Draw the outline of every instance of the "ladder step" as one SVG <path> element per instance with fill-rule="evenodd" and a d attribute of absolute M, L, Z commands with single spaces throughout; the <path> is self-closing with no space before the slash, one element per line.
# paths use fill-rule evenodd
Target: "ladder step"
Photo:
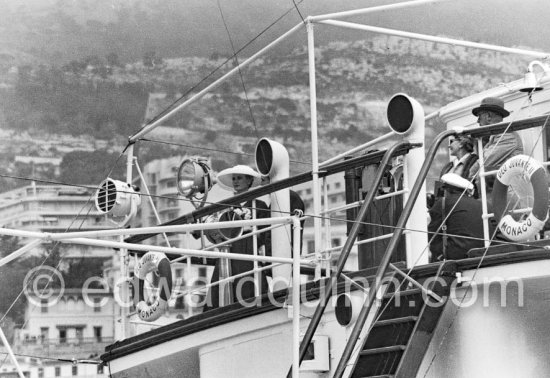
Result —
<path fill-rule="evenodd" d="M 375 321 L 374 327 L 378 327 L 390 325 L 394 324 L 398 324 L 415 322 L 419 319 L 418 318 L 417 316 L 404 316 L 406 317 L 390 318 L 392 319 L 380 320 L 376 322 Z"/>
<path fill-rule="evenodd" d="M 362 356 L 372 355 L 385 353 L 398 352 L 404 351 L 406 349 L 406 345 L 393 345 L 395 346 L 390 346 L 377 348 L 369 349 L 361 351 L 360 354 Z"/>
<path fill-rule="evenodd" d="M 385 300 L 394 296 L 404 296 L 417 295 L 422 293 L 422 290 L 418 288 L 413 288 L 411 289 L 402 290 L 395 292 L 393 292 L 385 293 L 383 297 Z"/>

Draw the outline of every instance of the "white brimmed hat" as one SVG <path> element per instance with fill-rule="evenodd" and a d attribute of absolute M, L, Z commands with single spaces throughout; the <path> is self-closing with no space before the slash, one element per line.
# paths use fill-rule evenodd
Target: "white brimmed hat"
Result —
<path fill-rule="evenodd" d="M 474 185 L 468 180 L 455 173 L 447 173 L 442 176 L 441 177 L 441 181 L 446 185 L 455 187 L 461 189 L 466 189 L 470 191 L 474 189 Z"/>
<path fill-rule="evenodd" d="M 250 167 L 245 165 L 237 165 L 230 168 L 225 169 L 218 173 L 217 177 L 217 181 L 219 185 L 223 188 L 228 190 L 233 191 L 233 187 L 232 178 L 234 174 L 240 174 L 249 176 L 253 177 L 253 182 L 251 187 L 259 186 L 261 182 L 261 175 L 256 171 Z"/>

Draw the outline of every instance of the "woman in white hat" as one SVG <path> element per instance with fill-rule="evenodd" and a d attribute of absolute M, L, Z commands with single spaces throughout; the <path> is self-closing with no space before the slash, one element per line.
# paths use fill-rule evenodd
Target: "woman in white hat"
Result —
<path fill-rule="evenodd" d="M 260 185 L 261 181 L 261 175 L 249 166 L 243 165 L 239 165 L 223 170 L 218 174 L 217 179 L 218 184 L 223 188 L 232 191 L 236 194 L 241 194 L 256 186 Z M 240 207 L 234 207 L 233 211 L 243 219 L 262 218 L 266 218 L 271 215 L 267 206 L 263 201 L 257 199 L 243 202 Z M 252 273 L 246 276 L 235 279 L 232 284 L 233 302 L 239 302 L 255 296 L 254 278 L 254 274 Z M 249 237 L 233 242 L 230 248 L 230 252 L 242 254 L 253 254 L 253 237 Z M 250 271 L 255 267 L 252 261 L 235 260 L 231 260 L 230 264 L 231 268 L 231 275 L 235 275 Z M 219 287 L 215 286 L 209 293 L 209 299 L 206 310 L 219 307 Z M 259 292 L 263 293 L 267 292 L 268 286 L 265 274 L 261 274 Z M 217 282 L 219 278 L 220 263 L 218 259 L 212 275 L 211 282 Z M 265 245 L 266 238 L 265 233 L 257 235 L 257 242 L 258 250 Z M 244 229 L 244 234 L 252 231 Z"/>
<path fill-rule="evenodd" d="M 261 175 L 256 171 L 250 167 L 245 165 L 236 165 L 236 166 L 222 170 L 217 176 L 218 183 L 222 188 L 233 191 L 236 195 L 242 193 L 253 187 L 260 185 L 261 181 Z"/>

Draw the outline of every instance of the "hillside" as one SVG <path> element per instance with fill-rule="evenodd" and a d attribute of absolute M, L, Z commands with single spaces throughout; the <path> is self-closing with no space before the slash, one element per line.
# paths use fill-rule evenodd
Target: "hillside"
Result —
<path fill-rule="evenodd" d="M 194 57 L 167 59 L 153 54 L 138 62 L 123 65 L 113 57 L 71 62 L 61 67 L 41 65 L 3 66 L 1 72 L 0 129 L 26 132 L 32 136 L 43 135 L 78 138 L 87 136 L 106 141 L 112 152 L 121 151 L 128 136 L 137 132 L 142 125 L 174 103 L 181 102 L 230 69 L 233 65 L 223 57 L 202 58 Z M 321 159 L 386 132 L 385 104 L 394 93 L 405 92 L 417 98 L 429 112 L 448 102 L 516 78 L 526 65 L 526 61 L 515 57 L 398 38 L 377 37 L 353 42 L 332 42 L 317 51 L 317 86 Z M 286 144 L 294 161 L 310 161 L 309 98 L 306 50 L 299 48 L 286 55 L 271 54 L 245 69 L 229 83 L 223 84 L 202 100 L 166 121 L 164 125 L 183 129 L 193 133 L 192 143 L 184 138 L 179 142 L 214 149 L 251 153 L 258 138 L 266 136 L 280 140 Z M 140 142 L 140 149 L 149 159 L 181 152 L 181 147 Z M 62 157 L 66 153 L 39 142 L 33 148 L 25 147 L 36 155 Z M 218 170 L 247 157 L 212 156 L 219 163 Z M 0 145 L 6 167 L 10 166 L 8 151 L 18 153 L 10 143 Z M 434 124 L 430 127 L 432 134 L 441 131 L 440 126 Z M 70 172 L 60 172 L 64 179 L 71 179 Z M 155 93 L 163 93 L 154 101 L 150 101 Z M 230 134 L 235 138 L 219 138 Z M 295 166 L 296 171 L 304 166 Z"/>
<path fill-rule="evenodd" d="M 213 54 L 229 54 L 232 50 L 227 38 L 228 31 L 237 50 L 264 31 L 260 39 L 245 51 L 248 55 L 300 22 L 302 17 L 398 2 L 394 0 L 298 0 L 291 2 L 287 0 L 102 0 L 0 0 L 0 60 L 7 59 L 18 65 L 27 64 L 61 65 L 93 56 L 104 57 L 114 52 L 124 64 L 140 59 L 148 52 L 155 52 L 165 58 L 200 56 L 209 57 Z M 504 7 L 502 0 L 461 0 L 457 1 L 443 1 L 439 4 L 414 7 L 361 17 L 360 21 L 372 25 L 430 34 L 450 33 L 471 40 L 510 46 L 530 46 L 550 50 L 550 41 L 546 32 L 546 21 L 550 15 L 546 0 L 506 0 Z M 324 44 L 332 41 L 357 39 L 357 34 L 338 28 L 317 28 L 317 39 Z M 289 43 L 285 53 L 298 46 L 293 40 Z"/>

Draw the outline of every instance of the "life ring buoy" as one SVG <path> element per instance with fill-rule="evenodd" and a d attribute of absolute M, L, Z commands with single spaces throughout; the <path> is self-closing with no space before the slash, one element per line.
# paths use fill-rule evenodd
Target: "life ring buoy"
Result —
<path fill-rule="evenodd" d="M 497 173 L 493 189 L 493 201 L 494 213 L 498 222 L 498 227 L 504 236 L 510 240 L 515 241 L 523 241 L 531 238 L 542 230 L 548 217 L 548 210 L 549 190 L 545 168 L 535 159 L 526 155 L 517 155 L 507 160 L 500 168 Z M 510 214 L 504 215 L 506 211 L 508 186 L 522 177 L 530 182 L 533 190 L 534 200 L 531 213 L 524 219 L 520 221 L 514 220 Z"/>
<path fill-rule="evenodd" d="M 138 315 L 141 320 L 149 322 L 157 320 L 166 310 L 168 305 L 168 301 L 171 295 L 172 289 L 172 276 L 170 263 L 165 254 L 158 252 L 148 252 L 143 255 L 134 269 L 135 276 L 139 279 L 138 286 L 138 302 L 136 307 Z M 154 271 L 159 277 L 159 283 L 160 293 L 152 304 L 147 304 L 144 294 L 144 282 L 146 275 Z"/>

